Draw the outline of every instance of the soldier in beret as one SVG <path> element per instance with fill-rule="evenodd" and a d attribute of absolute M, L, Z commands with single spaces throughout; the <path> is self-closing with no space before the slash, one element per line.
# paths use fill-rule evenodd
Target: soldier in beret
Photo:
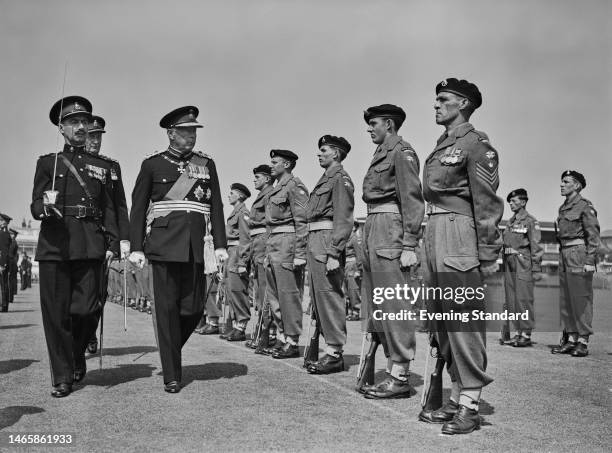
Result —
<path fill-rule="evenodd" d="M 561 174 L 561 195 L 565 197 L 565 201 L 560 207 L 556 223 L 558 240 L 560 244 L 559 267 L 560 309 L 561 323 L 568 340 L 559 346 L 552 349 L 552 354 L 570 354 L 574 357 L 584 357 L 588 355 L 588 341 L 593 332 L 592 326 L 593 308 L 593 275 L 596 270 L 597 251 L 601 244 L 599 224 L 596 211 L 591 202 L 581 196 L 581 192 L 586 186 L 586 179 L 580 172 L 568 170 Z"/>
<path fill-rule="evenodd" d="M 9 271 L 10 261 L 9 257 L 12 240 L 8 229 L 8 225 L 12 219 L 10 216 L 0 213 L 0 312 L 7 312 L 10 297 L 9 284 Z"/>
<path fill-rule="evenodd" d="M 233 206 L 233 210 L 226 222 L 226 234 L 228 249 L 228 258 L 225 268 L 227 288 L 227 295 L 232 312 L 235 316 L 232 330 L 224 333 L 220 337 L 229 341 L 246 341 L 245 329 L 250 319 L 250 306 L 248 294 L 249 280 L 249 262 L 251 238 L 249 232 L 249 212 L 244 202 L 251 196 L 249 189 L 241 183 L 232 183 L 228 199 L 229 203 Z"/>
<path fill-rule="evenodd" d="M 351 235 L 347 243 L 346 250 L 345 279 L 345 284 L 348 300 L 348 307 L 347 321 L 356 321 L 360 319 L 361 296 L 361 281 L 363 254 L 361 236 L 359 224 L 355 219 Z"/>
<path fill-rule="evenodd" d="M 91 119 L 92 104 L 81 96 L 68 96 L 56 102 L 50 112 L 50 119 L 64 137 L 65 143 L 62 151 L 41 156 L 38 160 L 35 173 L 31 207 L 33 217 L 42 221 L 35 260 L 39 261 L 40 295 L 43 323 L 50 361 L 54 397 L 64 397 L 71 393 L 73 383 L 82 380 L 86 374 L 85 350 L 88 342 L 95 332 L 100 306 L 100 284 L 103 262 L 119 253 L 117 225 L 113 201 L 110 171 L 106 161 L 85 151 L 85 144 Z"/>
<path fill-rule="evenodd" d="M 117 221 L 117 227 L 119 234 L 121 258 L 126 258 L 129 254 L 130 249 L 129 242 L 129 219 L 125 193 L 120 165 L 118 161 L 100 153 L 102 142 L 102 137 L 105 132 L 105 121 L 103 117 L 93 115 L 86 141 L 85 150 L 89 153 L 99 157 L 106 161 L 109 165 L 110 177 L 113 199 L 113 204 Z M 97 351 L 97 339 L 95 334 L 90 340 L 86 349 L 92 354 Z"/>
<path fill-rule="evenodd" d="M 197 128 L 204 127 L 197 120 L 199 110 L 191 105 L 174 110 L 163 117 L 159 124 L 166 130 L 169 141 L 169 147 L 146 158 L 141 166 L 132 195 L 132 206 L 130 226 L 131 261 L 141 267 L 145 265 L 145 256 L 152 264 L 154 295 L 154 325 L 157 335 L 166 393 L 178 393 L 181 389 L 182 370 L 181 361 L 181 350 L 199 322 L 204 309 L 205 283 L 204 273 L 217 272 L 217 262 L 224 262 L 227 258 L 224 215 L 216 168 L 212 158 L 198 151 L 194 151 Z"/>
<path fill-rule="evenodd" d="M 9 281 L 9 303 L 14 303 L 14 298 L 17 293 L 17 287 L 18 289 L 17 280 L 18 267 L 19 255 L 19 247 L 16 238 L 18 236 L 18 232 L 14 229 L 10 229 L 11 243 L 9 251 L 9 260 L 8 275 Z"/>
<path fill-rule="evenodd" d="M 421 226 L 424 214 L 424 205 L 419 174 L 419 159 L 412 146 L 397 134 L 407 116 L 402 109 L 394 105 L 386 104 L 368 108 L 363 115 L 373 142 L 377 147 L 363 182 L 363 199 L 367 204 L 367 216 L 363 231 L 364 271 L 362 292 L 368 313 L 368 331 L 372 333 L 373 340 L 382 342 L 387 360 L 387 373 L 380 383 L 359 388 L 366 398 L 375 399 L 400 398 L 409 397 L 412 390 L 408 379 L 410 361 L 414 359 L 416 344 L 414 322 L 376 319 L 374 315 L 372 294 L 375 288 L 394 288 L 398 285 L 408 284 L 410 268 L 417 265 L 418 261 L 415 251 L 421 232 Z M 397 313 L 406 308 L 406 301 L 399 298 L 391 298 L 376 306 L 378 313 Z"/>
<path fill-rule="evenodd" d="M 266 246 L 266 299 L 270 302 L 275 324 L 277 325 L 279 340 L 274 348 L 267 348 L 263 352 L 277 359 L 281 359 L 299 357 L 298 341 L 302 330 L 302 310 L 299 285 L 300 276 L 306 263 L 306 249 L 308 233 L 307 215 L 308 191 L 300 179 L 291 173 L 295 167 L 298 156 L 290 150 L 271 150 L 271 175 L 276 181 L 274 188 L 268 193 L 266 208 L 266 224 L 269 234 Z"/>
<path fill-rule="evenodd" d="M 428 219 L 425 234 L 426 261 L 430 286 L 442 288 L 477 288 L 483 285 L 481 274 L 486 276 L 495 272 L 498 266 L 496 261 L 503 244 L 498 225 L 503 213 L 503 202 L 496 194 L 499 183 L 498 168 L 498 155 L 483 132 L 479 132 L 468 122 L 472 114 L 482 103 L 482 96 L 475 84 L 451 77 L 436 85 L 435 121 L 447 130 L 438 140 L 434 150 L 426 160 L 423 176 L 423 192 L 428 205 Z M 432 326 L 439 351 L 445 360 L 452 380 L 451 399 L 436 411 L 421 411 L 419 418 L 423 422 L 443 424 L 442 432 L 446 434 L 466 434 L 480 427 L 478 408 L 482 388 L 494 380 L 486 373 L 487 359 L 485 344 L 485 322 L 470 318 L 470 322 L 436 321 Z M 470 312 L 474 309 L 485 310 L 485 301 L 474 298 L 461 304 L 442 300 L 432 301 L 436 312 Z"/>
<path fill-rule="evenodd" d="M 346 310 L 343 291 L 344 267 L 346 256 L 346 245 L 352 231 L 354 203 L 354 186 L 350 177 L 343 167 L 342 162 L 350 152 L 351 146 L 345 138 L 328 135 L 319 138 L 317 155 L 320 165 L 325 171 L 311 192 L 308 204 L 307 215 L 309 232 L 308 239 L 308 272 L 310 283 L 309 287 L 315 315 L 326 344 L 324 356 L 316 362 L 307 365 L 307 371 L 312 374 L 326 374 L 344 371 L 343 349 L 346 342 Z"/>
<path fill-rule="evenodd" d="M 504 308 L 513 313 L 529 312 L 529 320 L 512 321 L 516 333 L 515 337 L 510 341 L 510 321 L 503 324 L 500 344 L 507 344 L 516 347 L 526 347 L 531 346 L 531 333 L 534 326 L 534 280 L 538 279 L 541 268 L 541 262 L 544 251 L 540 244 L 540 227 L 538 221 L 530 214 L 525 209 L 528 199 L 527 191 L 521 188 L 512 191 L 507 195 L 507 200 L 514 215 L 510 219 L 503 233 L 504 253 L 504 281 L 506 302 Z"/>
<path fill-rule="evenodd" d="M 268 236 L 266 229 L 265 216 L 265 210 L 269 194 L 273 188 L 273 182 L 270 165 L 262 164 L 253 169 L 255 189 L 259 192 L 251 207 L 249 225 L 252 242 L 250 250 L 250 259 L 256 281 L 255 304 L 259 314 L 255 336 L 247 346 L 253 348 L 257 354 L 262 354 L 263 350 L 270 347 L 270 336 L 275 337 L 270 304 L 265 301 L 266 283 L 266 273 L 264 262 L 266 251 L 266 244 Z"/>

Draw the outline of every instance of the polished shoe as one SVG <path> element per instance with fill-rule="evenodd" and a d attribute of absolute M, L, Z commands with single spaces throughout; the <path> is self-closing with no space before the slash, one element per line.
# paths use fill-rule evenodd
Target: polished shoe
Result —
<path fill-rule="evenodd" d="M 521 335 L 517 340 L 513 342 L 512 346 L 515 347 L 530 347 L 532 346 L 532 342 L 530 337 L 526 337 Z"/>
<path fill-rule="evenodd" d="M 67 383 L 60 383 L 54 387 L 50 395 L 56 398 L 60 398 L 68 396 L 72 391 L 72 385 Z"/>
<path fill-rule="evenodd" d="M 275 359 L 279 359 L 296 358 L 300 357 L 299 349 L 298 345 L 292 345 L 288 343 L 285 343 L 284 346 L 273 353 L 272 356 Z"/>
<path fill-rule="evenodd" d="M 286 345 L 280 341 L 276 341 L 273 347 L 260 348 L 258 347 L 255 352 L 255 353 L 259 354 L 268 355 L 272 355 L 281 350 Z"/>
<path fill-rule="evenodd" d="M 357 392 L 365 395 L 368 391 L 373 390 L 379 384 L 374 384 L 367 384 L 359 386 L 355 388 Z"/>
<path fill-rule="evenodd" d="M 77 383 L 83 380 L 86 374 L 86 367 L 82 367 L 84 368 L 76 369 L 74 370 L 73 379 L 75 383 Z"/>
<path fill-rule="evenodd" d="M 244 341 L 246 340 L 246 335 L 244 331 L 238 329 L 234 329 L 226 338 L 226 340 L 231 342 Z"/>
<path fill-rule="evenodd" d="M 451 421 L 459 409 L 459 404 L 451 400 L 450 400 L 440 408 L 436 410 L 428 411 L 422 410 L 418 416 L 419 420 L 427 423 L 436 424 L 442 424 Z"/>
<path fill-rule="evenodd" d="M 346 318 L 347 321 L 359 321 L 360 319 L 360 315 L 356 314 L 350 314 L 352 315 L 348 315 Z"/>
<path fill-rule="evenodd" d="M 319 361 L 315 362 L 311 362 L 307 367 L 307 372 L 311 374 L 328 374 L 340 372 L 344 371 L 344 361 L 342 355 L 338 357 L 333 356 L 326 354 Z"/>
<path fill-rule="evenodd" d="M 87 346 L 87 351 L 91 354 L 95 354 L 97 351 L 98 347 L 98 343 L 97 338 L 93 337 L 89 342 Z"/>
<path fill-rule="evenodd" d="M 442 433 L 451 435 L 456 434 L 467 434 L 479 429 L 480 429 L 480 417 L 477 410 L 470 409 L 465 406 L 461 405 L 451 421 L 445 423 L 442 428 Z"/>
<path fill-rule="evenodd" d="M 515 335 L 514 337 L 510 338 L 500 338 L 499 340 L 499 344 L 502 345 L 509 346 L 513 346 L 516 341 L 520 338 L 520 335 Z"/>
<path fill-rule="evenodd" d="M 181 389 L 181 384 L 177 381 L 173 381 L 166 383 L 164 386 L 164 390 L 169 393 L 179 393 Z"/>
<path fill-rule="evenodd" d="M 552 354 L 571 354 L 576 347 L 578 345 L 574 342 L 568 341 L 562 345 L 553 347 L 551 351 Z"/>
<path fill-rule="evenodd" d="M 225 332 L 219 335 L 219 338 L 222 339 L 226 340 L 236 329 L 231 328 L 233 329 L 228 330 Z"/>
<path fill-rule="evenodd" d="M 587 344 L 586 344 L 579 342 L 571 353 L 572 358 L 573 357 L 584 357 L 588 355 L 588 348 Z"/>
<path fill-rule="evenodd" d="M 199 330 L 198 333 L 202 335 L 215 335 L 219 334 L 219 328 L 218 326 L 214 326 L 210 324 L 207 324 Z"/>
<path fill-rule="evenodd" d="M 406 398 L 410 397 L 412 389 L 408 380 L 402 381 L 388 374 L 385 379 L 373 388 L 366 391 L 364 396 L 368 399 L 383 399 Z"/>

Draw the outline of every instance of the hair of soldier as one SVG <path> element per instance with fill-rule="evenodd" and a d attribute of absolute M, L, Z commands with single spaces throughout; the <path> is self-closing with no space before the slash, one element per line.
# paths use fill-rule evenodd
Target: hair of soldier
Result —
<path fill-rule="evenodd" d="M 466 100 L 467 104 L 461 111 L 467 121 L 469 119 L 476 109 L 476 108 L 471 100 L 466 97 L 460 96 L 461 97 Z"/>
<path fill-rule="evenodd" d="M 328 145 L 334 150 L 337 151 L 337 161 L 341 162 L 347 157 L 347 153 L 342 149 L 338 147 L 332 145 Z"/>
<path fill-rule="evenodd" d="M 296 161 L 291 160 L 283 157 L 279 156 L 283 161 L 289 164 L 288 169 L 289 173 L 290 171 L 291 173 L 296 166 Z"/>
<path fill-rule="evenodd" d="M 248 198 L 246 194 L 239 190 L 235 190 L 235 192 L 238 196 L 239 201 L 241 202 L 245 202 L 247 199 Z"/>
<path fill-rule="evenodd" d="M 392 122 L 393 128 L 392 126 L 392 131 L 393 133 L 397 133 L 401 127 L 403 123 L 396 118 L 392 117 L 384 117 L 381 119 L 386 120 L 388 120 Z"/>
<path fill-rule="evenodd" d="M 570 177 L 574 182 L 574 183 L 576 186 L 576 192 L 580 193 L 583 188 L 582 184 L 575 178 L 571 176 Z"/>

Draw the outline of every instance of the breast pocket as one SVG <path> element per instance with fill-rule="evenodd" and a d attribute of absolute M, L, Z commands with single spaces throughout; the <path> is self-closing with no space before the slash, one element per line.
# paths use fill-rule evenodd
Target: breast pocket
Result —
<path fill-rule="evenodd" d="M 320 213 L 324 211 L 326 207 L 331 205 L 330 199 L 332 195 L 332 187 L 327 186 L 323 186 L 315 191 L 315 194 L 317 198 L 315 209 L 315 213 Z"/>
<path fill-rule="evenodd" d="M 569 237 L 574 236 L 579 233 L 582 228 L 580 217 L 581 212 L 574 212 L 570 211 L 565 213 L 559 217 L 559 230 L 562 236 L 566 236 Z"/>
<path fill-rule="evenodd" d="M 388 162 L 384 162 L 374 167 L 375 177 L 377 186 L 382 188 L 386 186 L 387 179 L 390 179 L 391 169 L 391 164 Z"/>
<path fill-rule="evenodd" d="M 282 219 L 286 217 L 289 209 L 289 203 L 286 195 L 270 197 L 270 212 L 272 217 L 278 219 Z"/>

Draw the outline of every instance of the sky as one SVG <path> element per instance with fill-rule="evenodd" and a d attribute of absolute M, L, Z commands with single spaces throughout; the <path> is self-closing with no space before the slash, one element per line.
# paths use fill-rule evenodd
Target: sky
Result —
<path fill-rule="evenodd" d="M 61 97 L 65 63 L 69 62 L 64 95 L 81 94 L 92 101 L 94 112 L 108 121 L 101 152 L 121 162 L 128 201 L 143 157 L 168 145 L 165 131 L 157 123 L 166 112 L 184 105 L 197 105 L 204 128 L 199 130 L 197 148 L 212 156 L 218 167 L 224 201 L 232 182 L 242 182 L 252 188 L 252 167 L 269 161 L 269 149 L 288 148 L 300 155 L 295 173 L 311 189 L 322 173 L 316 158 L 318 137 L 327 134 L 344 136 L 353 145 L 344 165 L 356 184 L 356 199 L 361 199 L 361 185 L 375 146 L 366 132 L 363 109 L 387 102 L 402 106 L 408 117 L 399 132 L 416 150 L 422 165 L 443 131 L 434 121 L 435 84 L 448 77 L 465 78 L 479 85 L 484 101 L 471 120 L 477 129 L 487 133 L 500 158 L 500 197 L 521 186 L 529 192 L 528 210 L 540 220 L 553 221 L 563 200 L 559 192 L 560 173 L 568 168 L 583 172 L 588 182 L 582 194 L 596 206 L 602 229 L 612 228 L 610 132 L 612 128 L 612 2 L 559 0 L 483 1 L 452 0 L 424 1 L 315 1 L 275 0 L 174 1 L 0 0 L 0 132 L 3 144 L 0 172 L 0 210 L 20 221 L 28 218 L 35 164 L 39 155 L 54 152 L 63 143 L 47 116 L 51 105 Z M 356 216 L 365 215 L 365 204 L 356 202 Z M 505 219 L 512 214 L 506 206 Z"/>

